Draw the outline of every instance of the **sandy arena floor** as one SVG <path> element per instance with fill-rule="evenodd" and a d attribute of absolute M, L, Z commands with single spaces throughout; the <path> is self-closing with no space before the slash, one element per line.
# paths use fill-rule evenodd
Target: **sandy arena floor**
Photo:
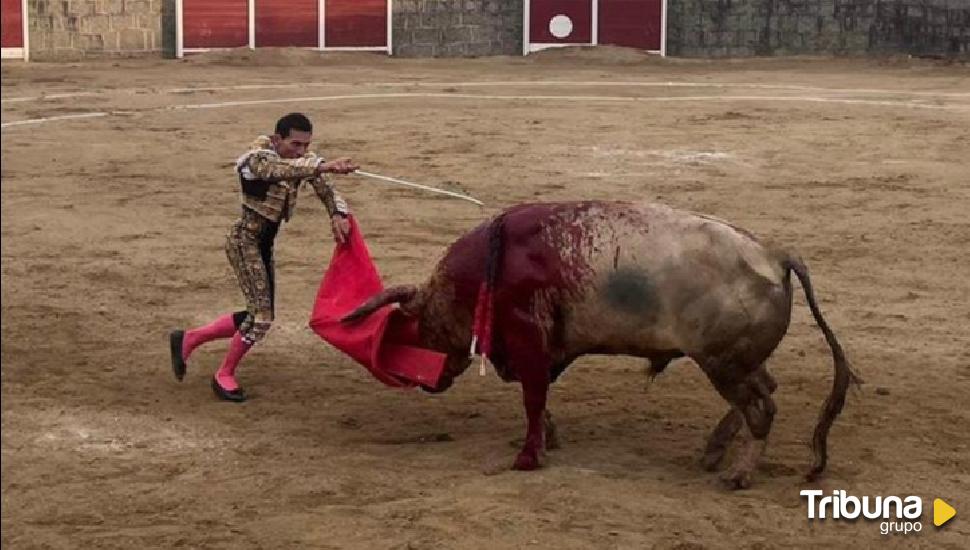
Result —
<path fill-rule="evenodd" d="M 227 53 L 184 61 L 134 60 L 63 64 L 2 64 L 2 541 L 5 548 L 654 548 L 864 547 L 880 543 L 902 547 L 967 548 L 970 530 L 965 516 L 939 531 L 931 525 L 931 498 L 944 497 L 966 516 L 970 511 L 970 262 L 970 69 L 928 62 L 827 60 L 665 61 L 619 50 L 473 60 L 397 60 L 366 54 L 318 57 L 300 52 Z M 703 441 L 727 407 L 692 362 L 677 362 L 647 390 L 641 360 L 588 357 L 572 367 L 550 394 L 564 444 L 539 472 L 483 474 L 490 464 L 512 459 L 525 426 L 518 387 L 469 371 L 449 392 L 437 396 L 389 390 L 304 328 L 332 244 L 322 207 L 308 193 L 278 241 L 279 320 L 267 342 L 245 359 L 240 378 L 254 398 L 242 406 L 215 401 L 207 383 L 226 346 L 214 343 L 195 354 L 185 383 L 174 382 L 167 353 L 167 330 L 202 323 L 242 304 L 223 252 L 223 238 L 238 209 L 237 185 L 230 167 L 252 138 L 289 110 L 305 110 L 317 124 L 317 147 L 329 156 L 351 155 L 369 170 L 472 193 L 488 203 L 486 210 L 345 176 L 337 184 L 358 215 L 378 264 L 390 283 L 421 281 L 446 245 L 490 214 L 523 201 L 584 198 L 647 199 L 717 215 L 800 250 L 810 265 L 823 309 L 867 384 L 853 393 L 831 436 L 831 469 L 817 487 L 860 495 L 920 495 L 927 504 L 920 536 L 882 537 L 876 522 L 809 522 L 799 490 L 810 458 L 807 442 L 832 375 L 831 357 L 799 294 L 789 335 L 768 364 L 780 383 L 777 416 L 766 456 L 750 491 L 728 492 L 698 464 Z M 88 113 L 89 117 L 19 125 L 10 123 Z"/>

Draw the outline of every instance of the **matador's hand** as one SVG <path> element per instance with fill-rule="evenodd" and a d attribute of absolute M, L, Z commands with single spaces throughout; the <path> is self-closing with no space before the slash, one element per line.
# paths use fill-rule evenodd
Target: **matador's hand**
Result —
<path fill-rule="evenodd" d="M 346 216 L 338 213 L 331 217 L 331 226 L 335 242 L 341 245 L 346 243 L 348 240 L 350 232 L 350 223 Z"/>
<path fill-rule="evenodd" d="M 339 158 L 333 161 L 329 161 L 321 164 L 319 170 L 321 172 L 326 172 L 340 174 L 347 174 L 359 169 L 359 165 L 355 164 L 350 158 Z"/>

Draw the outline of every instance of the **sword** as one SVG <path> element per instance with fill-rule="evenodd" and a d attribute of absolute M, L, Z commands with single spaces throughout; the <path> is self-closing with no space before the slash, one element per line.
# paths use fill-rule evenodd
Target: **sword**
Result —
<path fill-rule="evenodd" d="M 351 173 L 395 184 L 419 189 L 437 194 L 441 194 L 468 201 L 484 207 L 484 203 L 468 195 L 406 181 L 390 177 L 358 170 Z"/>

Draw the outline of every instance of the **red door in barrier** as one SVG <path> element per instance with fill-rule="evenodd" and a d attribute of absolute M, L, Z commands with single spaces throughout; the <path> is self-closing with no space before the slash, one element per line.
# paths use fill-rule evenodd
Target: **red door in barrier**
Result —
<path fill-rule="evenodd" d="M 247 46 L 249 42 L 248 0 L 183 0 L 183 48 L 222 48 Z"/>
<path fill-rule="evenodd" d="M 598 43 L 603 44 L 608 44 L 652 50 L 661 50 L 662 0 L 599 0 L 598 31 Z"/>
<path fill-rule="evenodd" d="M 319 0 L 255 0 L 255 46 L 260 47 L 317 47 L 319 40 L 319 18 L 318 14 Z"/>
<path fill-rule="evenodd" d="M 2 5 L 0 5 L 0 20 L 0 45 L 3 48 L 21 48 L 24 46 L 23 25 L 22 0 L 2 0 Z"/>
<path fill-rule="evenodd" d="M 387 27 L 387 0 L 325 0 L 325 47 L 384 47 L 388 46 Z"/>
<path fill-rule="evenodd" d="M 529 23 L 529 43 L 534 44 L 589 44 L 592 39 L 592 0 L 532 0 L 530 4 Z"/>

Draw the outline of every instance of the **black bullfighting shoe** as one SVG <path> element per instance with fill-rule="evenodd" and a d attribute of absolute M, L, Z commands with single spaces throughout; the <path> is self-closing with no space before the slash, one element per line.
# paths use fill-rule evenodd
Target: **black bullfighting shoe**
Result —
<path fill-rule="evenodd" d="M 176 379 L 181 382 L 186 374 L 187 365 L 183 359 L 182 354 L 184 337 L 185 333 L 181 330 L 175 330 L 170 333 L 170 348 L 172 369 Z"/>
<path fill-rule="evenodd" d="M 228 390 L 222 387 L 214 376 L 211 380 L 211 386 L 216 396 L 223 400 L 234 402 L 243 402 L 247 400 L 247 397 L 241 387 L 234 390 Z"/>

